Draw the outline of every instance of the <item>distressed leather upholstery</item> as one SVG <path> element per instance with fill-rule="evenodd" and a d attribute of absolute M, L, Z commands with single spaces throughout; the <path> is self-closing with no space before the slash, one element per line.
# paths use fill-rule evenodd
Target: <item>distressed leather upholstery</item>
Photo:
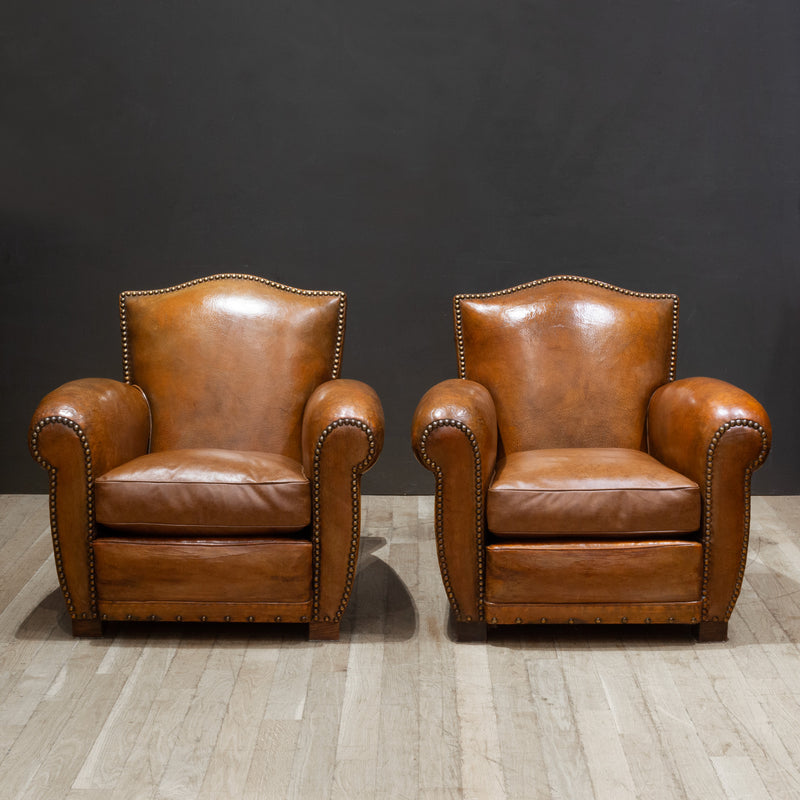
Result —
<path fill-rule="evenodd" d="M 244 533 L 292 533 L 304 530 L 311 522 L 310 485 L 300 463 L 281 455 L 251 451 L 237 451 L 217 449 L 186 449 L 165 451 L 143 455 L 98 477 L 95 485 L 97 522 L 105 527 L 128 532 L 199 535 L 234 535 Z"/>
<path fill-rule="evenodd" d="M 654 533 L 691 533 L 698 530 L 700 523 L 700 494 L 697 484 L 663 465 L 647 453 L 623 448 L 557 448 L 510 453 L 498 463 L 496 473 L 488 492 L 487 519 L 489 528 L 496 536 L 597 535 L 628 535 L 648 538 Z"/>
<path fill-rule="evenodd" d="M 498 292 L 455 296 L 454 312 L 459 378 L 442 381 L 425 393 L 414 415 L 412 441 L 417 457 L 436 477 L 436 538 L 442 577 L 460 638 L 485 637 L 486 624 L 555 623 L 680 623 L 694 625 L 700 639 L 722 639 L 742 584 L 747 549 L 751 474 L 766 458 L 772 437 L 765 410 L 746 392 L 709 377 L 675 380 L 679 299 L 674 295 L 636 293 L 577 276 L 556 276 Z"/>
<path fill-rule="evenodd" d="M 339 378 L 345 319 L 345 297 L 343 293 L 299 290 L 249 275 L 217 275 L 162 290 L 123 293 L 120 297 L 125 383 L 100 378 L 71 381 L 43 398 L 33 418 L 29 435 L 32 454 L 50 473 L 53 542 L 59 580 L 76 635 L 101 635 L 103 620 L 265 621 L 306 622 L 311 638 L 336 638 L 352 587 L 360 534 L 360 476 L 376 460 L 383 442 L 383 413 L 375 391 L 361 382 Z"/>

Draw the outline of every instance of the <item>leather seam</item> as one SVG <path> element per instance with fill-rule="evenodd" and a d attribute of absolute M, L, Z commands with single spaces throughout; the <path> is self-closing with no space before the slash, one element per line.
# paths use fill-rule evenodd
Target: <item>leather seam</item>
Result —
<path fill-rule="evenodd" d="M 503 488 L 499 488 L 492 486 L 488 491 L 493 494 L 506 493 L 546 494 L 561 493 L 575 493 L 588 494 L 592 493 L 631 492 L 653 493 L 654 492 L 688 492 L 693 494 L 700 489 L 696 484 L 694 487 L 656 487 L 652 488 L 644 487 L 625 487 L 601 489 L 576 488 L 566 489 L 545 489 L 541 488 L 535 489 Z"/>
<path fill-rule="evenodd" d="M 304 539 L 275 539 L 253 538 L 246 541 L 239 541 L 233 538 L 229 541 L 223 538 L 211 541 L 193 541 L 181 540 L 177 541 L 166 539 L 155 542 L 151 541 L 154 537 L 141 537 L 148 540 L 148 546 L 182 547 L 204 547 L 221 548 L 243 547 L 252 548 L 261 545 L 272 546 L 279 543 L 302 546 L 310 542 Z M 114 547 L 142 547 L 143 540 L 130 541 L 131 537 L 120 537 L 108 536 L 101 539 L 96 540 L 101 548 L 110 545 Z"/>
<path fill-rule="evenodd" d="M 173 480 L 163 481 L 107 478 L 101 475 L 96 481 L 105 485 L 125 486 L 129 484 L 157 486 L 171 485 L 190 486 L 248 487 L 286 486 L 291 487 L 309 487 L 308 479 L 301 481 L 296 479 L 283 481 L 252 482 L 242 481 L 237 482 Z"/>
<path fill-rule="evenodd" d="M 130 521 L 109 523 L 98 520 L 99 524 L 111 530 L 125 531 L 129 530 L 161 528 L 179 528 L 191 530 L 206 535 L 204 527 L 211 531 L 247 531 L 269 533 L 270 531 L 290 533 L 299 533 L 308 527 L 308 522 L 298 527 L 293 525 L 285 526 L 277 526 L 266 528 L 259 526 L 214 525 L 202 526 L 196 526 L 189 523 L 178 523 L 143 521 Z"/>

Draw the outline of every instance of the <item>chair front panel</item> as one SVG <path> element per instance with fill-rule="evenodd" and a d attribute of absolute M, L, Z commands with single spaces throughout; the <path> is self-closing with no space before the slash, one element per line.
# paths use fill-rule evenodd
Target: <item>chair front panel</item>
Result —
<path fill-rule="evenodd" d="M 296 290 L 252 276 L 216 276 L 156 292 L 125 292 L 120 296 L 125 381 L 141 386 L 150 404 L 152 419 L 151 452 L 192 448 L 216 448 L 277 453 L 300 461 L 301 422 L 306 400 L 321 382 L 338 376 L 344 327 L 345 299 L 343 293 Z"/>
<path fill-rule="evenodd" d="M 677 336 L 677 299 L 674 295 L 634 293 L 594 281 L 569 276 L 539 280 L 504 292 L 456 296 L 454 306 L 460 376 L 485 385 L 495 400 L 501 444 L 506 453 L 544 448 L 579 447 L 618 447 L 643 450 L 647 405 L 654 390 L 674 377 Z"/>

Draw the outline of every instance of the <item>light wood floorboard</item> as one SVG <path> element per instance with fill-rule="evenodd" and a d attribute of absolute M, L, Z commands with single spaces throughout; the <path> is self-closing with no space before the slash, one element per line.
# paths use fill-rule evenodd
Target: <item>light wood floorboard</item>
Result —
<path fill-rule="evenodd" d="M 730 622 L 728 642 L 697 644 L 688 629 L 626 626 L 503 628 L 490 631 L 488 643 L 455 644 L 435 554 L 432 497 L 365 497 L 361 548 L 355 588 L 338 642 L 308 642 L 303 626 L 240 626 L 140 623 L 110 626 L 103 640 L 73 640 L 56 580 L 45 496 L 0 496 L 0 799 L 97 800 L 351 798 L 446 800 L 460 798 L 614 798 L 733 800 L 800 798 L 800 497 L 754 497 L 751 545 L 742 593 Z"/>

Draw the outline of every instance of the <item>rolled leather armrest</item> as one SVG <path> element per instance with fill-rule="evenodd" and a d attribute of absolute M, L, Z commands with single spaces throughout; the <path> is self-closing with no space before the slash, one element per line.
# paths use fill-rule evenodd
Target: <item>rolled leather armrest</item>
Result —
<path fill-rule="evenodd" d="M 751 475 L 766 459 L 771 443 L 771 425 L 765 410 L 752 396 L 731 384 L 711 378 L 687 378 L 664 385 L 653 394 L 648 411 L 648 441 L 651 454 L 667 466 L 694 480 L 700 488 L 703 505 L 701 528 L 704 550 L 703 621 L 727 622 L 740 592 L 746 558 L 749 532 Z"/>
<path fill-rule="evenodd" d="M 147 452 L 150 430 L 149 408 L 143 393 L 138 387 L 107 379 L 91 378 L 67 383 L 45 396 L 37 408 L 30 425 L 29 444 L 32 455 L 50 474 L 51 529 L 58 576 L 72 619 L 96 619 L 96 600 L 92 583 L 90 543 L 94 536 L 94 477 Z"/>
<path fill-rule="evenodd" d="M 464 379 L 450 379 L 435 385 L 422 398 L 414 414 L 412 429 L 412 443 L 418 461 L 435 475 L 436 531 L 437 551 L 445 589 L 458 622 L 483 621 L 484 553 L 484 516 L 486 496 L 497 458 L 497 427 L 495 406 L 489 391 L 480 384 Z"/>
<path fill-rule="evenodd" d="M 303 466 L 312 484 L 312 541 L 314 549 L 313 606 L 313 622 L 339 623 L 349 601 L 355 573 L 360 533 L 360 476 L 374 464 L 382 448 L 384 433 L 384 417 L 380 400 L 373 389 L 359 380 L 337 379 L 323 383 L 313 392 L 306 405 L 302 426 Z"/>
<path fill-rule="evenodd" d="M 44 397 L 35 411 L 30 426 L 29 445 L 34 458 L 45 466 L 49 463 L 57 467 L 60 453 L 58 436 L 48 436 L 50 425 L 62 425 L 74 432 L 81 444 L 84 436 L 91 453 L 93 475 L 99 475 L 147 452 L 150 430 L 149 408 L 143 393 L 139 387 L 104 378 L 87 378 L 66 383 Z"/>

